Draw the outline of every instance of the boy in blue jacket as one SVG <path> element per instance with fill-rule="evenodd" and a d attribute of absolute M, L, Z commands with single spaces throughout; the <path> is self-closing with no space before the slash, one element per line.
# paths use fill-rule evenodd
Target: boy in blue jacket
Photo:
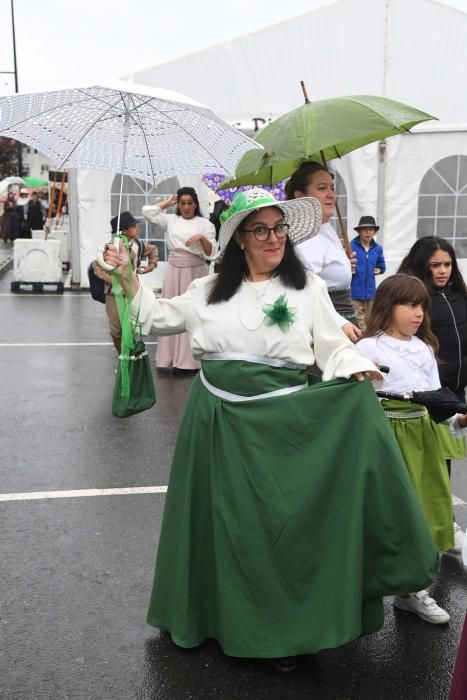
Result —
<path fill-rule="evenodd" d="M 358 225 L 354 229 L 358 234 L 351 242 L 351 248 L 356 254 L 355 271 L 352 278 L 351 289 L 351 298 L 356 311 L 357 323 L 360 329 L 364 332 L 366 324 L 365 320 L 366 316 L 370 311 L 376 290 L 375 275 L 385 273 L 386 267 L 382 246 L 373 240 L 379 228 L 372 216 L 362 216 Z"/>

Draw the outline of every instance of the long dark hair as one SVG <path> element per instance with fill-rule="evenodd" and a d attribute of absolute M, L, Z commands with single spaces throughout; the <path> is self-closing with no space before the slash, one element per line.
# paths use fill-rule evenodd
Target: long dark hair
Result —
<path fill-rule="evenodd" d="M 184 195 L 191 196 L 196 206 L 194 216 L 201 216 L 198 196 L 194 188 L 190 187 L 182 187 L 177 190 L 177 200 Z M 177 216 L 181 216 L 181 214 L 178 204 L 175 212 Z"/>
<path fill-rule="evenodd" d="M 285 186 L 285 191 L 286 199 L 290 200 L 294 199 L 294 192 L 297 191 L 304 193 L 309 185 L 314 174 L 323 171 L 334 177 L 328 170 L 324 164 L 317 161 L 304 161 L 290 177 Z"/>
<path fill-rule="evenodd" d="M 439 348 L 438 340 L 431 330 L 431 322 L 429 313 L 431 306 L 431 297 L 426 287 L 418 277 L 404 274 L 396 274 L 386 278 L 377 288 L 371 311 L 367 320 L 366 329 L 361 339 L 380 335 L 386 331 L 392 322 L 393 309 L 395 305 L 413 303 L 422 305 L 424 312 L 424 318 L 416 334 L 419 338 L 431 347 L 436 355 Z"/>
<path fill-rule="evenodd" d="M 227 301 L 237 292 L 241 284 L 249 276 L 249 269 L 244 254 L 233 235 L 224 251 L 218 274 L 214 281 L 206 303 L 211 304 Z M 285 244 L 284 255 L 281 262 L 273 272 L 273 276 L 278 276 L 284 286 L 300 290 L 305 288 L 307 279 L 306 271 L 297 255 L 291 242 L 287 236 Z M 242 224 L 246 223 L 245 219 Z"/>
<path fill-rule="evenodd" d="M 454 289 L 467 296 L 467 288 L 457 264 L 455 251 L 448 241 L 440 237 L 430 236 L 418 239 L 413 245 L 409 252 L 401 262 L 398 272 L 413 275 L 422 280 L 429 289 L 433 289 L 432 272 L 429 266 L 429 260 L 432 255 L 441 250 L 449 254 L 451 261 L 451 276 L 449 281 Z"/>

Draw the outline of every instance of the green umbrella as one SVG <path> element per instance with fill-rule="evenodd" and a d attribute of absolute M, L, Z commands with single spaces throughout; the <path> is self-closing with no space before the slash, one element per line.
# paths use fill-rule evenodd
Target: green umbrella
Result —
<path fill-rule="evenodd" d="M 48 187 L 49 183 L 48 180 L 45 180 L 38 177 L 25 177 L 24 180 L 27 186 L 34 188 L 43 188 Z"/>
<path fill-rule="evenodd" d="M 260 184 L 271 185 L 290 176 L 300 163 L 306 160 L 319 160 L 326 161 L 340 157 L 367 144 L 398 134 L 407 132 L 418 123 L 437 118 L 402 103 L 382 97 L 366 95 L 340 97 L 310 102 L 303 86 L 306 101 L 304 105 L 280 117 L 261 130 L 255 140 L 264 146 L 264 150 L 249 151 L 239 161 L 234 179 L 221 183 L 220 188 Z"/>

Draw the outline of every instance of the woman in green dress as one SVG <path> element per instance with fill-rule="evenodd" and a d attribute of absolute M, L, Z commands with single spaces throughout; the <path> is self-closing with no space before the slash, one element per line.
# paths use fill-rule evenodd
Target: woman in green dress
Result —
<path fill-rule="evenodd" d="M 293 671 L 297 656 L 335 647 L 380 628 L 383 623 L 382 597 L 428 585 L 437 574 L 438 558 L 396 442 L 366 374 L 372 379 L 380 376 L 372 362 L 362 357 L 341 331 L 323 280 L 302 267 L 293 246 L 318 232 L 322 215 L 319 204 L 313 197 L 278 203 L 267 191 L 254 189 L 237 195 L 220 229 L 221 266 L 219 274 L 194 281 L 185 294 L 168 300 L 156 298 L 133 278 L 131 285 L 132 313 L 142 321 L 144 332 L 172 334 L 188 331 L 193 354 L 203 367 L 193 383 L 179 431 L 168 488 L 148 620 L 155 627 L 167 630 L 177 646 L 193 648 L 209 638 L 216 639 L 228 656 L 268 658 L 278 671 Z M 126 252 L 108 249 L 105 260 L 117 268 L 124 285 L 128 273 Z M 316 360 L 325 381 L 313 383 L 307 370 Z M 359 440 L 353 439 L 358 424 Z"/>

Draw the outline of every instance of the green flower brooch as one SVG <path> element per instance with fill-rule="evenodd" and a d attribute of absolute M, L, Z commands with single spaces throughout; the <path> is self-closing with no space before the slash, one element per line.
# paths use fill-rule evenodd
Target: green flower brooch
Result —
<path fill-rule="evenodd" d="M 277 324 L 283 332 L 288 331 L 289 327 L 295 322 L 297 317 L 296 313 L 296 309 L 289 309 L 287 305 L 287 297 L 283 294 L 277 298 L 273 304 L 268 304 L 263 307 L 263 311 L 266 315 L 265 324 L 269 326 Z"/>

